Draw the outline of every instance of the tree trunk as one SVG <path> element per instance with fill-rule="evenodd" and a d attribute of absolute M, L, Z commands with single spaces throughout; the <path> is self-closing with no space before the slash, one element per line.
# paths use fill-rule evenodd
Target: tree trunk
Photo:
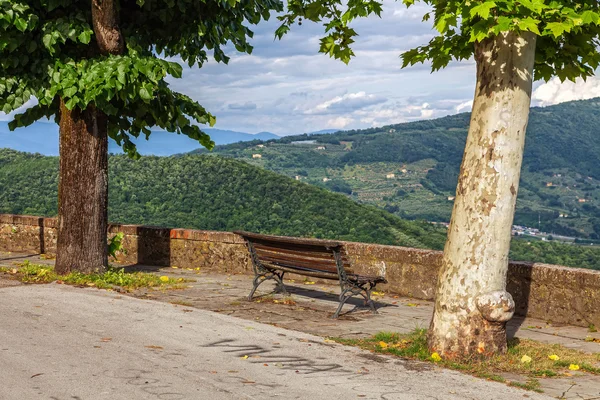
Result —
<path fill-rule="evenodd" d="M 55 270 L 62 275 L 74 271 L 90 273 L 103 271 L 108 264 L 107 251 L 108 162 L 108 149 L 107 122 L 103 113 L 99 112 L 91 105 L 86 111 L 75 110 L 69 111 L 64 104 L 61 100 L 60 111 L 60 159 L 57 254 Z"/>
<path fill-rule="evenodd" d="M 475 44 L 475 57 L 477 65 L 477 82 L 471 118 L 442 265 L 439 275 L 434 313 L 429 332 L 429 348 L 448 359 L 505 352 L 507 348 L 506 335 L 506 323 L 514 314 L 514 302 L 510 294 L 505 291 L 512 223 L 515 209 L 531 95 L 536 36 L 528 32 L 517 34 L 511 31 Z"/>
<path fill-rule="evenodd" d="M 89 273 L 104 271 L 108 264 L 107 246 L 108 168 L 108 152 L 107 119 L 105 114 L 90 104 L 86 110 L 68 110 L 61 98 L 60 113 L 60 160 L 57 255 L 55 267 L 56 272 L 64 274 L 74 271 Z M 92 19 L 97 48 L 93 53 L 105 55 L 111 54 L 116 55 L 125 53 L 125 43 L 119 27 L 118 0 L 92 0 Z"/>

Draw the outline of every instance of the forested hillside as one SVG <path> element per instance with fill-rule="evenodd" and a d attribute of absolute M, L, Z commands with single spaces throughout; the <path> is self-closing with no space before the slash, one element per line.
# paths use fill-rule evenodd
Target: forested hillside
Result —
<path fill-rule="evenodd" d="M 285 137 L 277 141 L 240 143 L 217 147 L 214 154 L 242 159 L 252 164 L 348 195 L 358 202 L 373 204 L 404 218 L 448 222 L 469 122 L 469 113 L 464 113 L 438 119 L 322 135 Z M 564 103 L 549 107 L 532 109 L 527 133 L 522 176 L 515 223 L 563 235 L 600 240 L 600 99 Z M 252 158 L 253 154 L 260 154 L 261 158 Z"/>
<path fill-rule="evenodd" d="M 272 234 L 339 239 L 427 248 L 441 249 L 445 238 L 445 231 L 426 223 L 403 220 L 385 211 L 369 205 L 361 205 L 344 196 L 233 160 L 217 157 L 191 155 L 182 157 L 143 157 L 138 162 L 122 156 L 112 156 L 109 161 L 110 180 L 109 195 L 109 219 L 115 222 L 213 230 L 228 230 L 241 229 Z M 58 159 L 4 149 L 0 149 L 0 213 L 8 213 L 55 216 L 57 208 L 57 183 Z M 519 239 L 512 242 L 511 258 L 515 260 L 536 261 L 588 268 L 600 269 L 600 248 Z"/>
<path fill-rule="evenodd" d="M 440 249 L 443 245 L 445 231 L 426 223 L 406 221 L 373 206 L 361 205 L 343 196 L 234 160 L 202 156 L 168 157 L 143 157 L 138 162 L 123 156 L 111 156 L 109 163 L 109 219 L 114 222 L 229 231 L 237 229 L 283 235 L 338 239 Z M 57 182 L 58 158 L 27 154 L 0 148 L 0 213 L 30 214 L 52 216 L 57 213 Z"/>

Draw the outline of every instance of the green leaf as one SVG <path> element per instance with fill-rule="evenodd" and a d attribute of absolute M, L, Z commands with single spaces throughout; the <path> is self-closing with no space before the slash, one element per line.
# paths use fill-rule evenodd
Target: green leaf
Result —
<path fill-rule="evenodd" d="M 79 42 L 83 43 L 84 44 L 89 44 L 91 40 L 92 31 L 91 30 L 87 30 L 85 31 L 80 33 L 78 37 Z"/>
<path fill-rule="evenodd" d="M 570 24 L 562 22 L 551 22 L 546 25 L 546 29 L 544 30 L 551 32 L 554 37 L 558 37 L 562 35 L 562 34 L 566 32 L 570 32 L 570 31 L 572 27 Z"/>
<path fill-rule="evenodd" d="M 483 3 L 470 9 L 470 16 L 473 17 L 477 15 L 484 19 L 488 19 L 491 9 L 495 8 L 497 4 L 493 1 L 487 1 Z"/>
<path fill-rule="evenodd" d="M 520 20 L 517 24 L 520 29 L 525 31 L 529 31 L 534 33 L 538 35 L 542 35 L 541 34 L 539 30 L 538 25 L 540 21 L 532 18 L 531 17 L 527 17 L 527 18 Z"/>
<path fill-rule="evenodd" d="M 152 94 L 144 87 L 139 90 L 139 94 L 142 99 L 146 102 L 149 102 L 152 98 Z"/>

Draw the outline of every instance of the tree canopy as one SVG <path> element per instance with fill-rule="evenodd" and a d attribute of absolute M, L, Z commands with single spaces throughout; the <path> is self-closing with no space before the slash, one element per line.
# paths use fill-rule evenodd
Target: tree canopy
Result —
<path fill-rule="evenodd" d="M 214 125 L 215 117 L 188 96 L 172 91 L 165 79 L 169 77 L 182 78 L 182 67 L 179 62 L 200 66 L 212 56 L 217 62 L 229 62 L 222 48 L 230 42 L 240 52 L 250 53 L 253 49 L 248 40 L 254 35 L 246 25 L 255 24 L 269 17 L 272 11 L 280 11 L 282 7 L 280 0 L 210 0 L 201 2 L 193 0 L 123 0 L 118 3 L 120 18 L 118 25 L 125 44 L 122 55 L 102 55 L 94 37 L 92 2 L 100 9 L 104 3 L 100 0 L 0 0 L 0 110 L 10 114 L 35 96 L 39 103 L 14 117 L 10 129 L 27 126 L 42 118 L 54 118 L 58 121 L 59 99 L 63 100 L 69 110 L 78 108 L 83 110 L 92 105 L 108 116 L 108 135 L 116 140 L 130 156 L 139 156 L 129 136 L 151 135 L 150 127 L 156 126 L 168 131 L 187 135 L 210 149 L 215 144 L 195 123 Z"/>

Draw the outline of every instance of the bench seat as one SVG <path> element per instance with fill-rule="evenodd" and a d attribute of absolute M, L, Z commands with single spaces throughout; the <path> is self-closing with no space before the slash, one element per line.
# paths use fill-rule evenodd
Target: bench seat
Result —
<path fill-rule="evenodd" d="M 256 290 L 261 283 L 272 278 L 277 282 L 277 290 L 287 294 L 283 281 L 284 273 L 291 273 L 323 279 L 338 280 L 341 288 L 340 303 L 332 318 L 337 318 L 345 302 L 353 296 L 359 295 L 363 297 L 366 305 L 370 307 L 373 313 L 377 313 L 374 303 L 370 296 L 372 289 L 379 283 L 388 283 L 384 276 L 372 276 L 355 274 L 342 242 L 314 239 L 304 239 L 260 234 L 241 231 L 233 232 L 243 237 L 249 250 L 255 275 L 253 287 L 248 299 L 251 300 Z"/>

